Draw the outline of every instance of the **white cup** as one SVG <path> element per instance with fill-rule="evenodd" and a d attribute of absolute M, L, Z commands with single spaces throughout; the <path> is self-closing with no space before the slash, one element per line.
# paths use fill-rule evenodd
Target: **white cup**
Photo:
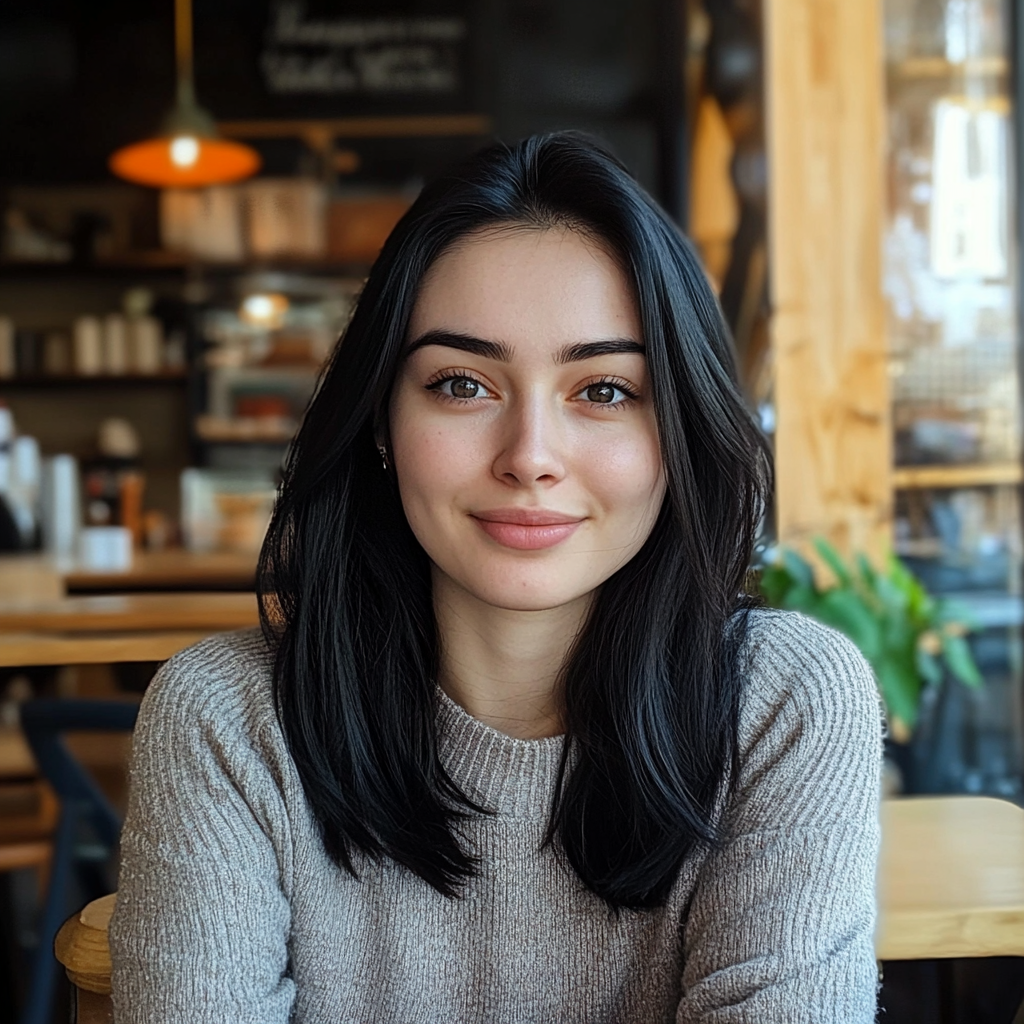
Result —
<path fill-rule="evenodd" d="M 130 569 L 132 562 L 133 539 L 131 531 L 127 527 L 117 526 L 83 527 L 79 533 L 79 561 L 82 567 L 95 570 L 107 570 L 116 571 Z"/>
<path fill-rule="evenodd" d="M 144 375 L 152 375 L 159 374 L 163 367 L 163 337 L 160 321 L 150 316 L 139 316 L 128 320 L 131 355 L 130 364 L 134 372 Z"/>
<path fill-rule="evenodd" d="M 102 326 L 100 320 L 93 316 L 81 316 L 75 321 L 73 333 L 73 356 L 72 361 L 75 373 L 84 376 L 95 376 L 103 373 L 103 353 Z"/>
<path fill-rule="evenodd" d="M 41 520 L 44 549 L 57 556 L 73 556 L 81 521 L 81 511 L 79 481 L 77 460 L 71 455 L 64 454 L 54 456 L 44 461 L 41 485 Z"/>
<path fill-rule="evenodd" d="M 128 343 L 127 320 L 122 314 L 112 313 L 104 317 L 103 323 L 102 342 L 103 364 L 104 372 L 109 375 L 125 375 L 128 371 Z"/>

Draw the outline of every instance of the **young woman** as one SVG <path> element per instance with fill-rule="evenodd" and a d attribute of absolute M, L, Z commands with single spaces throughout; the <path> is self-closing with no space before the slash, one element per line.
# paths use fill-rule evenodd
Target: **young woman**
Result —
<path fill-rule="evenodd" d="M 115 1020 L 123 1024 L 346 1024 L 459 1022 L 865 1024 L 874 1020 L 876 973 L 872 947 L 880 746 L 879 706 L 870 670 L 848 641 L 803 617 L 753 610 L 742 589 L 770 478 L 764 444 L 742 401 L 720 312 L 688 243 L 624 170 L 593 143 L 569 134 L 492 147 L 426 189 L 386 242 L 291 452 L 259 572 L 264 631 L 214 638 L 172 659 L 148 691 L 138 724 L 117 911 L 111 926 Z"/>

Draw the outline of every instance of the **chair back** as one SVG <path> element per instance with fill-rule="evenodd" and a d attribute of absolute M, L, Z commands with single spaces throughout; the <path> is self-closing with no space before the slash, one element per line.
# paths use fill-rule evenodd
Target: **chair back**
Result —
<path fill-rule="evenodd" d="M 64 734 L 71 732 L 96 731 L 132 731 L 138 714 L 138 704 L 120 701 L 58 699 L 32 699 L 21 706 L 21 725 L 41 773 L 55 791 L 63 806 L 76 805 L 79 814 L 91 823 L 100 842 L 111 848 L 117 844 L 121 825 L 120 817 L 105 795 L 88 772 L 70 752 L 64 740 Z"/>
<path fill-rule="evenodd" d="M 139 711 L 137 704 L 110 700 L 36 699 L 21 706 L 21 724 L 40 771 L 56 793 L 61 805 L 49 884 L 38 931 L 39 943 L 21 1024 L 47 1024 L 50 1016 L 57 966 L 52 947 L 58 930 L 69 911 L 71 875 L 77 871 L 83 892 L 91 899 L 107 891 L 96 861 L 107 856 L 117 844 L 121 826 L 120 817 L 96 782 L 69 750 L 64 739 L 66 733 L 89 731 L 132 731 Z M 83 847 L 80 841 L 81 825 L 89 824 L 100 847 Z"/>

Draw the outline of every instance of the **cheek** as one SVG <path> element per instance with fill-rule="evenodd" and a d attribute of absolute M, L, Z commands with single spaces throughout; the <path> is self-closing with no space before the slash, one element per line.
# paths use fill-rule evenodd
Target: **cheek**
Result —
<path fill-rule="evenodd" d="M 393 406 L 390 422 L 392 459 L 398 479 L 403 505 L 412 525 L 448 504 L 472 478 L 479 475 L 483 455 L 479 432 L 467 420 L 461 423 L 449 416 L 443 423 L 431 422 L 431 415 L 404 415 L 409 406 L 399 402 Z"/>
<path fill-rule="evenodd" d="M 655 432 L 630 432 L 610 436 L 590 438 L 581 446 L 578 470 L 586 479 L 587 488 L 609 511 L 618 510 L 631 514 L 642 513 L 651 503 L 659 508 L 665 489 L 660 449 Z"/>

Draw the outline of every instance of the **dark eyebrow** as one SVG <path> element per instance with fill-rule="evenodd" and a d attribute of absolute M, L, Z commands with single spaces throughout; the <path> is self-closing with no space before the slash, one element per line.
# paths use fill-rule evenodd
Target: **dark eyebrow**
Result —
<path fill-rule="evenodd" d="M 512 361 L 512 349 L 505 343 L 485 340 L 456 332 L 444 330 L 432 330 L 425 333 L 410 344 L 404 355 L 408 355 L 420 348 L 430 345 L 438 345 L 465 351 L 478 356 L 507 363 Z"/>
<path fill-rule="evenodd" d="M 599 356 L 624 353 L 645 355 L 644 346 L 630 339 L 621 338 L 573 344 L 562 348 L 556 356 L 556 363 L 562 365 L 572 362 L 581 361 Z"/>
<path fill-rule="evenodd" d="M 443 330 L 432 330 L 425 333 L 409 345 L 405 352 L 407 356 L 418 349 L 430 345 L 438 345 L 468 352 L 481 357 L 507 363 L 513 360 L 513 350 L 505 342 L 491 341 L 453 331 Z M 645 355 L 645 348 L 633 339 L 621 338 L 571 344 L 564 347 L 555 355 L 555 363 L 562 365 L 606 355 L 626 353 Z"/>

